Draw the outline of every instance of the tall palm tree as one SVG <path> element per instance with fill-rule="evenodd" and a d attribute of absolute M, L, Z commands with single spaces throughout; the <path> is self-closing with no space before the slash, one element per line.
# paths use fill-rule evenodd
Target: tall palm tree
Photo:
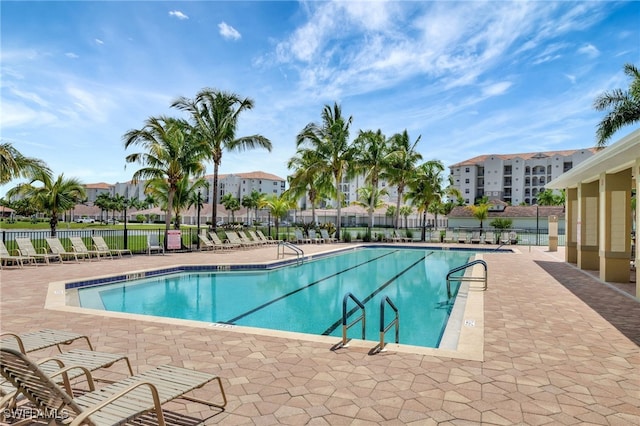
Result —
<path fill-rule="evenodd" d="M 380 190 L 376 187 L 371 185 L 366 185 L 357 189 L 358 199 L 351 204 L 354 204 L 363 207 L 367 210 L 370 218 L 369 231 L 369 236 L 372 233 L 374 224 L 373 221 L 373 216 L 374 210 L 383 206 L 384 204 L 382 197 L 388 194 L 386 187 Z"/>
<path fill-rule="evenodd" d="M 72 178 L 66 179 L 62 173 L 54 180 L 52 176 L 44 170 L 34 170 L 34 173 L 29 183 L 23 183 L 8 191 L 7 194 L 10 198 L 14 195 L 20 195 L 31 200 L 39 211 L 45 212 L 50 218 L 49 222 L 50 226 L 51 236 L 55 236 L 58 219 L 59 214 L 74 207 L 77 203 L 86 198 L 86 192 L 84 186 L 78 179 Z"/>
<path fill-rule="evenodd" d="M 480 236 L 483 232 L 483 221 L 488 218 L 489 204 L 485 203 L 480 203 L 482 204 L 472 205 L 466 207 L 471 210 L 473 216 L 480 221 Z"/>
<path fill-rule="evenodd" d="M 39 176 L 43 171 L 51 175 L 51 171 L 42 160 L 24 156 L 10 143 L 0 143 L 0 184 L 5 184 L 15 178 L 22 177 L 29 178 Z"/>
<path fill-rule="evenodd" d="M 297 146 L 299 151 L 315 151 L 316 163 L 311 167 L 321 173 L 328 173 L 333 177 L 337 209 L 336 238 L 340 239 L 341 221 L 341 209 L 343 201 L 343 193 L 340 186 L 343 178 L 349 171 L 349 166 L 353 151 L 349 143 L 349 128 L 353 120 L 352 115 L 345 119 L 338 104 L 334 103 L 333 107 L 325 105 L 321 115 L 323 124 L 309 123 L 297 136 Z"/>
<path fill-rule="evenodd" d="M 288 213 L 293 208 L 295 208 L 295 202 L 285 195 L 278 196 L 275 194 L 270 194 L 265 196 L 260 203 L 260 208 L 266 208 L 270 211 L 271 215 L 274 219 L 276 230 L 276 238 L 279 233 L 279 226 L 280 222 Z"/>
<path fill-rule="evenodd" d="M 254 189 L 250 194 L 243 197 L 241 201 L 241 205 L 247 209 L 247 220 L 250 224 L 249 217 L 249 211 L 254 209 L 254 222 L 258 221 L 257 220 L 257 211 L 260 204 L 260 201 L 264 195 L 258 191 Z"/>
<path fill-rule="evenodd" d="M 208 181 L 203 177 L 199 177 L 194 180 L 189 177 L 189 175 L 184 175 L 180 181 L 176 184 L 172 207 L 174 229 L 180 229 L 181 218 L 180 217 L 182 211 L 194 205 L 194 199 L 197 195 L 199 189 L 208 187 Z M 153 197 L 155 203 L 160 204 L 164 209 L 168 209 L 169 186 L 167 180 L 160 178 L 156 178 L 151 181 L 147 189 L 148 197 Z"/>
<path fill-rule="evenodd" d="M 421 240 L 425 242 L 426 234 L 426 216 L 431 204 L 440 201 L 442 197 L 442 179 L 441 174 L 444 170 L 444 165 L 438 160 L 430 160 L 417 167 L 415 175 L 408 185 L 409 189 L 407 196 L 415 207 L 423 214 L 422 225 Z"/>
<path fill-rule="evenodd" d="M 315 151 L 306 149 L 299 149 L 294 157 L 287 162 L 287 167 L 294 170 L 293 174 L 288 178 L 289 184 L 289 188 L 285 192 L 290 199 L 296 200 L 304 196 L 308 198 L 311 205 L 312 213 L 311 222 L 316 224 L 316 215 L 315 211 L 316 207 L 321 200 L 330 196 L 335 196 L 335 188 L 331 180 L 331 174 L 324 172 L 318 167 L 316 167 L 320 160 L 317 156 Z"/>
<path fill-rule="evenodd" d="M 132 180 L 134 184 L 141 180 L 145 180 L 145 192 L 149 192 L 149 188 L 161 181 L 166 182 L 167 188 L 167 206 L 165 224 L 165 231 L 169 231 L 174 198 L 180 181 L 191 176 L 200 177 L 204 175 L 205 169 L 204 160 L 208 154 L 205 145 L 197 139 L 192 137 L 188 123 L 183 120 L 166 117 L 151 117 L 145 121 L 145 125 L 142 129 L 129 131 L 124 135 L 125 149 L 136 144 L 143 148 L 147 151 L 130 154 L 125 158 L 128 163 L 137 162 L 145 166 L 134 173 Z"/>
<path fill-rule="evenodd" d="M 353 165 L 355 172 L 364 174 L 365 182 L 372 187 L 373 191 L 369 191 L 370 195 L 369 206 L 374 206 L 374 197 L 383 194 L 377 190 L 380 179 L 385 177 L 388 169 L 390 168 L 389 144 L 385 136 L 379 128 L 376 132 L 370 130 L 364 131 L 361 130 L 355 140 L 353 145 L 355 153 L 353 160 Z M 373 229 L 373 209 L 369 208 L 369 227 Z"/>
<path fill-rule="evenodd" d="M 224 151 L 240 151 L 260 147 L 271 151 L 272 147 L 270 140 L 263 136 L 257 134 L 249 136 L 237 137 L 236 132 L 240 113 L 253 108 L 254 104 L 253 100 L 249 98 L 242 98 L 237 94 L 214 90 L 209 88 L 204 88 L 196 94 L 194 100 L 183 97 L 176 99 L 171 106 L 186 112 L 190 114 L 190 121 L 196 138 L 206 144 L 209 149 L 209 159 L 214 163 L 214 172 L 212 206 L 212 225 L 215 230 L 217 219 L 218 187 L 219 169 Z"/>
<path fill-rule="evenodd" d="M 594 108 L 598 111 L 608 111 L 597 127 L 596 135 L 597 139 L 597 147 L 601 148 L 605 147 L 608 141 L 616 131 L 623 127 L 640 121 L 640 70 L 632 64 L 628 63 L 624 65 L 624 73 L 633 80 L 632 81 L 628 90 L 618 89 L 603 93 L 596 98 L 594 102 Z"/>
<path fill-rule="evenodd" d="M 397 197 L 395 225 L 396 229 L 400 229 L 400 205 L 403 200 L 405 189 L 407 185 L 411 180 L 417 164 L 422 158 L 421 154 L 416 151 L 416 147 L 422 137 L 420 135 L 412 144 L 406 129 L 401 133 L 395 134 L 390 139 L 391 142 L 390 165 L 388 172 L 388 177 L 389 183 L 397 186 L 398 199 Z"/>
<path fill-rule="evenodd" d="M 238 211 L 240 208 L 240 201 L 231 193 L 227 193 L 222 197 L 221 202 L 226 210 L 231 212 L 231 223 L 235 223 L 235 211 Z"/>

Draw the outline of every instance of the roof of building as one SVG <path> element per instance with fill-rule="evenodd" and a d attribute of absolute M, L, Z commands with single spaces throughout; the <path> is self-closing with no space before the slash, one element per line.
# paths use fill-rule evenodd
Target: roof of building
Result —
<path fill-rule="evenodd" d="M 597 148 L 585 148 L 583 149 L 579 149 L 555 151 L 536 152 L 508 154 L 489 154 L 477 156 L 449 166 L 450 168 L 468 165 L 476 165 L 484 162 L 491 157 L 495 157 L 504 160 L 510 160 L 518 158 L 525 160 L 531 159 L 537 157 L 551 157 L 556 155 L 565 156 L 569 156 L 579 151 L 589 151 L 594 154 L 597 152 Z"/>
<path fill-rule="evenodd" d="M 83 185 L 88 189 L 109 189 L 109 188 L 114 185 L 108 183 L 102 182 L 98 183 L 95 183 Z"/>
<path fill-rule="evenodd" d="M 218 179 L 232 176 L 236 176 L 247 179 L 260 179 L 280 181 L 285 181 L 285 179 L 273 174 L 268 173 L 261 171 L 252 171 L 254 172 L 241 173 L 219 174 Z M 208 179 L 213 178 L 213 175 L 208 175 L 204 177 Z"/>
<path fill-rule="evenodd" d="M 560 216 L 564 216 L 564 206 L 537 206 L 507 206 L 501 211 L 490 210 L 488 216 L 490 218 L 524 218 L 547 217 L 553 215 Z M 472 210 L 466 206 L 455 206 L 448 216 L 450 218 L 472 218 L 473 216 Z"/>

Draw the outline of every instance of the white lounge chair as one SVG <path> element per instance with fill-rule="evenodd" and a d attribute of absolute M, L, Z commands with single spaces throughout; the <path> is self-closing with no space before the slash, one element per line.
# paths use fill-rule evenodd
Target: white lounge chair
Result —
<path fill-rule="evenodd" d="M 49 264 L 50 259 L 54 260 L 57 259 L 61 263 L 63 262 L 62 257 L 60 254 L 48 252 L 45 248 L 42 248 L 41 252 L 38 252 L 34 247 L 30 239 L 28 238 L 16 238 L 15 240 L 18 245 L 19 249 L 21 255 L 30 257 L 36 259 L 42 259 L 45 263 Z"/>
<path fill-rule="evenodd" d="M 121 258 L 123 254 L 129 254 L 132 258 L 132 254 L 131 250 L 127 249 L 110 248 L 102 236 L 95 236 L 95 234 L 92 238 L 94 243 L 95 250 L 96 250 L 102 254 L 110 253 L 108 254 L 112 257 L 113 253 L 114 254 Z"/>
<path fill-rule="evenodd" d="M 200 241 L 200 249 L 203 250 L 215 250 L 216 248 L 214 243 L 208 238 L 206 234 L 198 234 L 198 237 Z"/>
<path fill-rule="evenodd" d="M 329 235 L 327 230 L 325 229 L 321 229 L 320 231 L 322 238 L 326 241 L 324 242 L 334 243 L 338 241 L 336 238 L 332 237 Z"/>
<path fill-rule="evenodd" d="M 68 393 L 56 383 L 57 379 L 49 375 L 23 353 L 0 346 L 0 374 L 12 384 L 34 405 L 36 410 L 47 413 L 64 413 L 72 418 L 74 424 L 91 424 L 106 425 L 123 424 L 148 412 L 156 412 L 155 424 L 165 425 L 164 414 L 161 406 L 170 401 L 181 398 L 215 407 L 222 408 L 227 404 L 226 396 L 220 378 L 216 375 L 168 365 L 160 366 L 137 375 L 126 378 L 95 390 L 94 381 L 88 369 L 83 370 L 90 391 L 77 397 Z M 216 380 L 223 398 L 222 405 L 194 398 L 185 394 Z M 58 375 L 84 367 L 81 364 L 58 370 Z"/>
<path fill-rule="evenodd" d="M 81 237 L 69 237 L 74 251 L 79 255 L 87 257 L 90 261 L 94 255 L 100 261 L 100 251 L 96 250 L 90 250 L 85 244 Z"/>
<path fill-rule="evenodd" d="M 11 254 L 7 249 L 3 241 L 0 239 L 0 270 L 2 267 L 2 265 L 7 265 L 10 263 L 17 264 L 22 269 L 25 262 L 29 263 L 37 264 L 34 258 L 27 256 L 20 255 L 18 250 L 17 253 L 19 254 Z"/>

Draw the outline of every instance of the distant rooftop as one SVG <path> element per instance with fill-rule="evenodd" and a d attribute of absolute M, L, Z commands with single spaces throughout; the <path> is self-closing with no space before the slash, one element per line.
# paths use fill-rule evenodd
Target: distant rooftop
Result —
<path fill-rule="evenodd" d="M 474 165 L 485 162 L 488 158 L 493 157 L 504 160 L 521 159 L 525 160 L 539 158 L 545 158 L 558 155 L 563 157 L 572 155 L 580 151 L 588 151 L 594 154 L 598 151 L 594 148 L 585 148 L 583 149 L 579 149 L 555 151 L 536 152 L 508 154 L 490 154 L 477 156 L 467 160 L 454 164 L 448 167 L 456 167 L 470 165 Z"/>

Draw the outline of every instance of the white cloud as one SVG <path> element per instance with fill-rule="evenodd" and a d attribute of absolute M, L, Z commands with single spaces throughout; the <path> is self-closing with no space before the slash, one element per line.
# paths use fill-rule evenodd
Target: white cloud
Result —
<path fill-rule="evenodd" d="M 236 29 L 224 22 L 221 22 L 218 26 L 220 34 L 221 35 L 226 39 L 230 39 L 237 40 L 241 38 L 241 35 Z"/>
<path fill-rule="evenodd" d="M 599 56 L 600 52 L 596 47 L 591 44 L 586 44 L 578 49 L 578 53 L 583 54 L 591 58 L 595 58 Z"/>
<path fill-rule="evenodd" d="M 513 86 L 511 82 L 506 81 L 503 82 L 492 84 L 483 88 L 481 93 L 485 96 L 498 96 L 503 94 L 507 92 L 510 87 Z"/>
<path fill-rule="evenodd" d="M 33 126 L 35 122 L 39 126 L 45 126 L 56 122 L 57 118 L 55 115 L 46 111 L 33 109 L 23 104 L 19 103 L 9 102 L 3 99 L 3 112 L 0 116 L 0 127 L 7 129 L 12 127 L 29 126 Z"/>
<path fill-rule="evenodd" d="M 174 10 L 169 12 L 169 16 L 174 17 L 180 20 L 185 20 L 190 18 L 185 14 L 183 12 L 176 10 Z"/>
<path fill-rule="evenodd" d="M 104 44 L 104 41 L 100 40 L 102 39 L 95 38 L 94 40 L 97 44 L 102 45 Z"/>
<path fill-rule="evenodd" d="M 575 84 L 576 80 L 576 76 L 574 75 L 568 74 L 564 74 L 567 79 L 573 84 Z"/>
<path fill-rule="evenodd" d="M 72 59 L 76 59 L 80 57 L 76 54 L 72 52 L 68 52 L 64 54 L 66 55 L 65 56 Z"/>

